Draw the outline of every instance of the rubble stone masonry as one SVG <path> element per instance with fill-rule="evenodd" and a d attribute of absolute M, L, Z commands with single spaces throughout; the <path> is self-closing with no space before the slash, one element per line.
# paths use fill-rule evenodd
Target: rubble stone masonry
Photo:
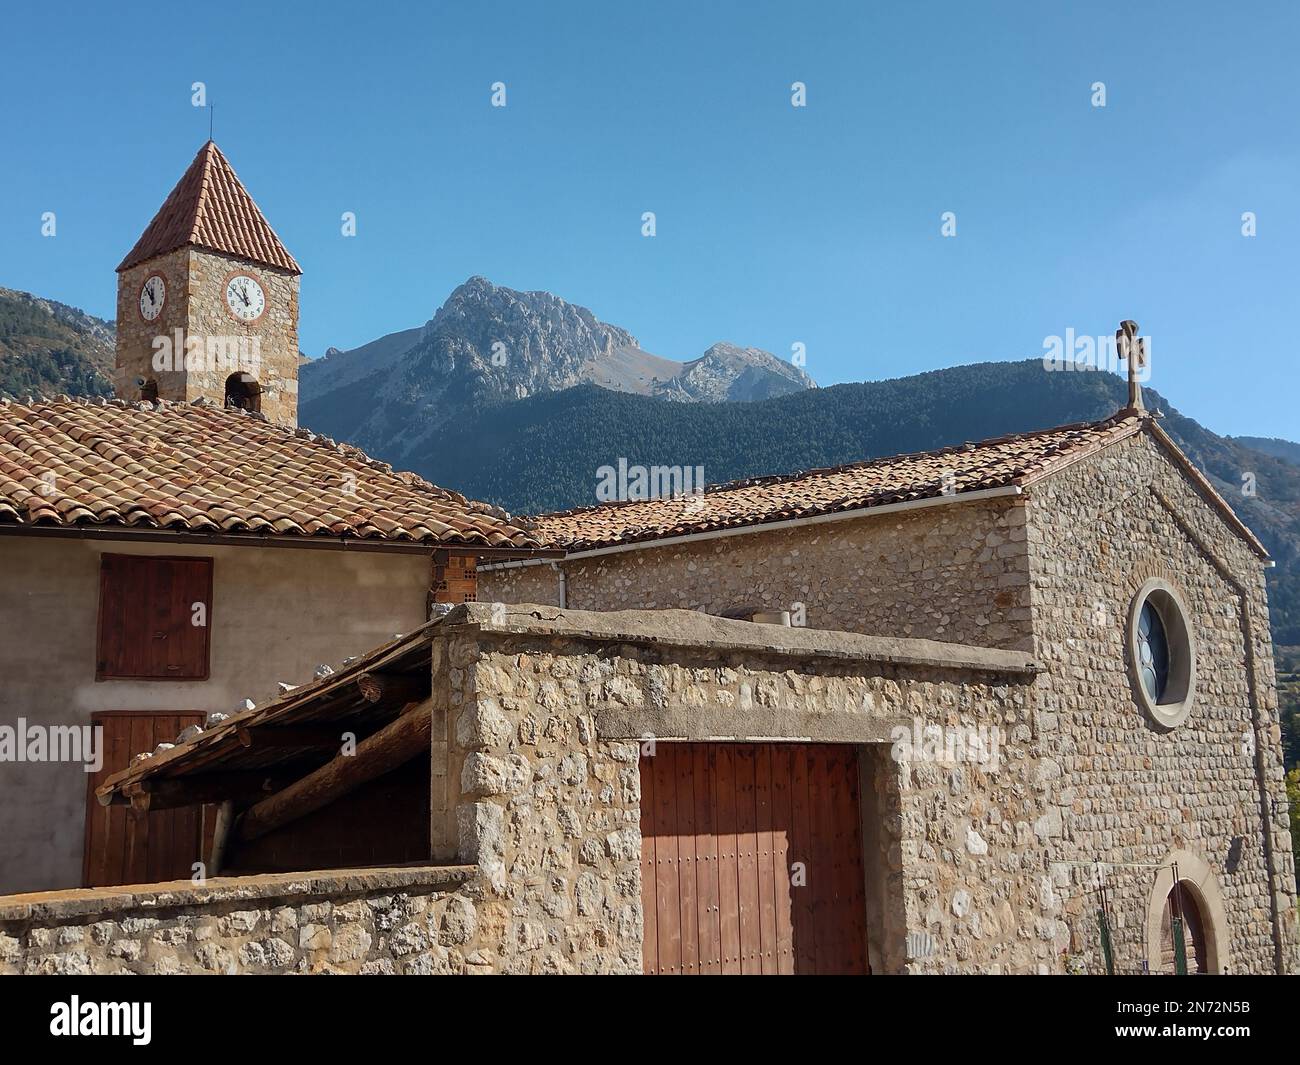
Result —
<path fill-rule="evenodd" d="M 1025 701 L 989 708 L 987 720 L 1009 723 L 1028 774 L 1010 794 L 1019 813 L 989 844 L 1003 871 L 1039 877 L 1034 899 L 999 886 L 1000 919 L 1016 926 L 1018 950 L 994 957 L 980 941 L 990 927 L 988 907 L 952 904 L 946 862 L 961 851 L 942 848 L 933 878 L 918 877 L 904 898 L 927 919 L 908 921 L 908 930 L 947 937 L 945 964 L 980 969 L 979 958 L 1003 971 L 1101 971 L 1096 863 L 1100 862 L 1111 909 L 1117 966 L 1130 972 L 1159 964 L 1159 923 L 1174 861 L 1198 894 L 1217 968 L 1233 972 L 1296 971 L 1295 869 L 1290 846 L 1263 562 L 1150 427 L 1039 481 L 1015 497 L 593 556 L 564 562 L 570 608 L 682 607 L 709 612 L 789 609 L 803 602 L 808 626 L 1029 650 L 1044 669 Z M 1169 729 L 1146 714 L 1132 681 L 1125 626 L 1138 589 L 1155 578 L 1179 590 L 1187 606 L 1198 674 L 1194 707 L 1185 721 Z M 556 572 L 545 564 L 482 571 L 479 599 L 558 601 Z M 933 835 L 960 840 L 957 824 L 921 798 L 923 828 L 899 840 L 904 856 L 932 855 Z M 983 818 L 1005 808 L 978 787 L 965 800 Z M 934 785 L 931 766 L 899 778 L 905 810 L 909 786 Z M 877 788 L 891 766 L 878 761 Z M 1030 836 L 1039 850 L 1027 859 Z"/>
<path fill-rule="evenodd" d="M 157 381 L 159 399 L 189 402 L 201 397 L 219 406 L 224 403 L 226 378 L 245 367 L 233 368 L 224 361 L 185 368 L 156 369 L 155 338 L 165 337 L 174 343 L 175 330 L 182 330 L 182 341 L 202 342 L 206 358 L 209 338 L 220 341 L 228 352 L 252 351 L 251 342 L 256 340 L 258 361 L 251 369 L 261 389 L 261 410 L 272 422 L 296 426 L 298 393 L 298 359 L 299 277 L 288 272 L 188 246 L 130 268 L 119 275 L 117 311 L 117 353 L 114 383 L 117 396 L 133 401 L 142 398 L 137 379 Z M 225 280 L 235 271 L 248 272 L 260 282 L 266 297 L 266 310 L 256 322 L 237 321 L 226 309 Z M 141 284 L 154 273 L 162 274 L 166 285 L 166 300 L 159 318 L 146 323 L 138 313 Z"/>
<path fill-rule="evenodd" d="M 1093 913 L 1097 902 L 1090 862 L 1105 863 L 1118 965 L 1136 971 L 1149 956 L 1148 919 L 1158 867 L 1178 854 L 1209 872 L 1209 891 L 1220 894 L 1227 927 L 1215 929 L 1220 966 L 1231 972 L 1295 971 L 1295 872 L 1287 826 L 1278 712 L 1262 562 L 1156 442 L 1144 432 L 1036 485 L 1030 494 L 1028 536 L 1036 656 L 1046 668 L 1036 683 L 1034 729 L 1042 776 L 1037 782 L 1050 822 L 1052 894 L 1071 931 L 1069 950 L 1077 964 L 1095 972 L 1102 965 Z M 1197 692 L 1190 717 L 1170 730 L 1140 710 L 1131 682 L 1125 640 L 1127 614 L 1140 586 L 1160 577 L 1179 589 L 1188 607 L 1197 659 Z M 1266 847 L 1271 848 L 1272 889 Z"/>
<path fill-rule="evenodd" d="M 748 609 L 748 613 L 803 609 L 803 621 L 810 628 L 922 638 L 1025 650 L 1032 645 L 1024 509 L 1016 496 L 974 503 L 946 504 L 903 512 L 574 559 L 563 563 L 567 581 L 567 607 L 588 610 L 679 608 L 719 614 Z M 558 575 L 549 563 L 508 568 L 479 568 L 479 601 L 558 603 Z"/>
<path fill-rule="evenodd" d="M 435 701 L 447 707 L 431 748 L 434 865 L 423 869 L 364 870 L 216 879 L 210 882 L 13 896 L 0 900 L 0 972 L 640 972 L 642 943 L 640 769 L 642 742 L 783 736 L 865 747 L 862 765 L 871 960 L 876 972 L 1053 971 L 1058 945 L 1042 921 L 1041 883 L 1048 867 L 1031 716 L 1034 665 L 1026 653 L 757 625 L 678 611 L 603 613 L 469 604 L 449 615 L 431 649 Z M 996 725 L 1005 736 L 993 765 L 893 755 L 896 728 Z"/>

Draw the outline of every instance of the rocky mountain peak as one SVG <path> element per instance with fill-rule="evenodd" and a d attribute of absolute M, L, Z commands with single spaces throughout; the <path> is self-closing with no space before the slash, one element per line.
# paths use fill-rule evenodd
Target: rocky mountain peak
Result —
<path fill-rule="evenodd" d="M 700 358 L 687 363 L 671 386 L 675 394 L 665 393 L 668 397 L 710 402 L 752 400 L 763 399 L 817 386 L 804 370 L 762 349 L 741 346 L 724 341 L 713 344 Z"/>
<path fill-rule="evenodd" d="M 424 327 L 388 336 L 314 364 L 302 374 L 302 421 L 331 427 L 364 447 L 391 452 L 400 440 L 407 450 L 467 409 L 591 383 L 612 390 L 684 401 L 756 400 L 816 386 L 807 375 L 763 350 L 717 343 L 696 360 L 684 362 L 646 352 L 631 332 L 600 320 L 592 311 L 546 291 L 516 291 L 476 274 L 457 286 Z M 365 382 L 366 403 L 344 391 Z"/>

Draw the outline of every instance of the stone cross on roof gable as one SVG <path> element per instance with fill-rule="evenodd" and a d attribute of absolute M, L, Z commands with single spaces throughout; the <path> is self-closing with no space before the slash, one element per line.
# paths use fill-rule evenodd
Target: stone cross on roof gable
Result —
<path fill-rule="evenodd" d="M 1140 384 L 1138 378 L 1138 371 L 1147 365 L 1147 352 L 1145 338 L 1138 336 L 1139 326 L 1134 320 L 1123 320 L 1116 332 L 1116 350 L 1119 358 L 1126 360 L 1128 364 L 1128 410 L 1140 411 L 1144 409 Z"/>

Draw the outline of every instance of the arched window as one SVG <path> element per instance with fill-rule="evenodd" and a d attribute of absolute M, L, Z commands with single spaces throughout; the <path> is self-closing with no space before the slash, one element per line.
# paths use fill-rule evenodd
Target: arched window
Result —
<path fill-rule="evenodd" d="M 140 397 L 142 401 L 155 402 L 158 400 L 158 385 L 156 379 L 148 379 L 141 383 L 140 388 Z"/>
<path fill-rule="evenodd" d="M 245 372 L 238 372 L 229 376 L 225 383 L 225 407 L 254 412 L 260 411 L 261 387 L 252 375 Z"/>

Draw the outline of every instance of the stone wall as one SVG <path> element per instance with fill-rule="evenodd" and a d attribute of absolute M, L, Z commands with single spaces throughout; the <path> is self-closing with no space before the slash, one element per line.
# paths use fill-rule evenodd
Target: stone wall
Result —
<path fill-rule="evenodd" d="M 297 425 L 298 365 L 299 276 L 244 260 L 191 248 L 188 253 L 189 290 L 188 331 L 199 336 L 259 337 L 261 363 L 255 375 L 262 390 L 260 410 L 272 421 L 291 426 Z M 248 272 L 260 282 L 266 296 L 266 309 L 260 319 L 251 323 L 240 322 L 229 313 L 225 299 L 226 278 L 235 270 Z M 187 398 L 203 395 L 221 404 L 229 370 L 221 369 L 190 375 Z"/>
<path fill-rule="evenodd" d="M 811 628 L 926 638 L 995 647 L 1028 649 L 1031 639 L 1024 508 L 1015 497 L 964 503 L 951 503 L 896 513 L 566 560 L 567 607 L 588 610 L 679 608 L 721 614 L 747 607 L 753 612 L 803 609 L 803 622 Z M 479 601 L 558 603 L 558 575 L 550 564 L 479 569 Z"/>
<path fill-rule="evenodd" d="M 641 967 L 640 836 L 638 746 L 634 743 L 601 739 L 595 731 L 592 701 L 584 697 L 582 677 L 586 664 L 572 655 L 534 648 L 523 654 L 515 647 L 485 647 L 469 634 L 450 639 L 445 654 L 449 706 L 448 807 L 454 809 L 459 860 L 476 862 L 482 874 L 472 887 L 479 898 L 480 931 L 501 970 L 514 973 L 639 972 Z"/>
<path fill-rule="evenodd" d="M 435 631 L 430 652 L 435 701 L 444 703 L 432 741 L 432 849 L 442 868 L 287 874 L 148 887 L 65 892 L 0 900 L 0 966 L 11 972 L 639 972 L 642 948 L 640 742 L 717 739 L 758 742 L 779 737 L 861 746 L 870 952 L 875 972 L 1050 971 L 1058 947 L 1037 921 L 1040 885 L 1047 869 L 1029 706 L 1035 666 L 1023 652 L 750 624 L 679 611 L 596 613 L 469 604 L 451 612 Z M 996 726 L 1004 737 L 991 764 L 896 750 L 897 732 L 923 727 Z"/>
<path fill-rule="evenodd" d="M 1007 914 L 1032 941 L 1051 944 L 1058 958 L 1030 949 L 1035 966 L 1099 968 L 1092 862 L 1102 859 L 1113 905 L 1118 964 L 1137 971 L 1152 956 L 1149 916 L 1156 882 L 1175 854 L 1193 854 L 1221 891 L 1227 928 L 1218 930 L 1220 963 L 1231 971 L 1270 972 L 1296 963 L 1295 873 L 1285 818 L 1285 797 L 1264 577 L 1260 560 L 1169 452 L 1148 431 L 1052 475 L 1015 500 L 933 508 L 902 514 L 570 560 L 565 563 L 570 606 L 682 606 L 718 613 L 747 603 L 766 610 L 806 603 L 808 625 L 1031 649 L 1046 669 L 1014 726 L 1024 742 L 1036 810 L 995 843 L 1000 849 L 1031 832 L 1048 858 L 1036 900 Z M 1126 652 L 1126 617 L 1138 587 L 1155 576 L 1183 590 L 1194 624 L 1199 680 L 1195 710 L 1182 725 L 1168 731 L 1148 718 L 1134 694 Z M 550 566 L 525 566 L 484 572 L 481 599 L 537 598 L 553 603 L 557 584 Z M 934 904 L 926 922 L 909 918 L 909 928 L 974 940 L 988 927 L 987 916 L 961 917 L 934 887 L 945 879 L 941 869 L 932 882 L 915 881 Z M 878 762 L 875 799 L 889 824 L 892 798 L 882 782 L 896 767 Z M 898 793 L 906 809 L 908 787 L 924 786 L 933 774 L 927 766 L 900 777 Z M 1003 860 L 1030 871 L 1020 858 L 1003 851 Z M 977 808 L 988 798 L 970 795 Z"/>
<path fill-rule="evenodd" d="M 1052 850 L 1052 917 L 1068 925 L 1073 964 L 1095 971 L 1101 967 L 1090 862 L 1098 858 L 1106 865 L 1118 965 L 1136 971 L 1148 956 L 1147 913 L 1158 870 L 1177 851 L 1191 851 L 1210 869 L 1222 894 L 1228 927 L 1220 931 L 1220 961 L 1232 972 L 1274 972 L 1273 914 L 1264 851 L 1266 834 L 1272 845 L 1285 966 L 1295 966 L 1295 875 L 1284 813 L 1263 821 L 1255 755 L 1261 759 L 1270 804 L 1284 802 L 1279 728 L 1262 563 L 1150 435 L 1140 434 L 1042 482 L 1029 491 L 1029 535 L 1036 655 L 1047 668 L 1037 683 L 1034 723 L 1041 753 Z M 1197 694 L 1191 715 L 1172 730 L 1159 726 L 1141 710 L 1131 683 L 1125 633 L 1130 603 L 1143 582 L 1160 576 L 1180 589 L 1188 607 L 1197 651 Z"/>
<path fill-rule="evenodd" d="M 196 945 L 174 959 L 184 972 L 205 968 L 196 946 L 217 938 L 208 960 L 259 956 L 249 942 L 282 939 L 295 953 L 276 947 L 277 965 L 378 971 L 635 972 L 641 969 L 640 766 L 643 740 L 838 743 L 859 746 L 870 954 L 875 972 L 1057 973 L 1099 969 L 1092 889 L 1084 870 L 1099 856 L 1106 867 L 1120 968 L 1136 970 L 1151 944 L 1152 894 L 1172 854 L 1222 901 L 1221 964 L 1233 972 L 1274 971 L 1273 911 L 1295 906 L 1286 832 L 1274 826 L 1275 901 L 1265 871 L 1259 792 L 1242 737 L 1253 733 L 1272 798 L 1281 792 L 1261 576 L 1213 512 L 1145 437 L 1064 471 L 1031 492 L 1023 528 L 1034 570 L 1035 647 L 1031 652 L 724 620 L 695 611 L 586 612 L 534 605 L 465 604 L 431 629 L 435 726 L 431 752 L 432 859 L 460 867 L 454 888 L 405 892 L 390 922 L 368 899 L 402 895 L 391 884 L 341 891 L 304 873 L 304 909 L 296 905 L 297 947 L 271 919 L 283 904 L 256 906 L 227 895 L 173 915 L 158 901 L 120 904 L 164 923 L 126 925 L 89 908 L 74 922 L 35 899 L 27 916 L 0 907 L 0 951 L 10 969 L 116 964 L 111 945 L 157 930 L 133 965 L 173 964 L 167 935 Z M 1120 624 L 1135 582 L 1155 569 L 1176 580 L 1186 593 L 1202 657 L 1200 695 L 1192 718 L 1172 730 L 1157 729 L 1142 716 L 1129 687 Z M 996 758 L 945 750 L 952 736 L 996 729 Z M 1284 924 L 1282 950 L 1293 965 L 1295 931 Z"/>
<path fill-rule="evenodd" d="M 153 366 L 155 337 L 174 337 L 174 330 L 187 328 L 188 255 L 183 249 L 134 266 L 118 275 L 116 330 L 116 364 L 114 374 L 114 390 L 119 398 L 134 401 L 142 398 L 140 379 L 157 381 L 160 398 L 185 401 L 185 373 L 171 370 L 160 372 Z M 151 322 L 143 320 L 139 308 L 139 298 L 144 280 L 156 273 L 163 277 L 165 286 L 164 306 L 158 317 Z"/>
<path fill-rule="evenodd" d="M 371 869 L 337 873 L 289 874 L 215 879 L 205 884 L 178 882 L 141 889 L 99 889 L 0 899 L 0 974 L 272 974 L 295 973 L 424 974 L 460 972 L 475 968 L 468 945 L 476 933 L 475 907 L 460 891 L 473 870 L 454 868 Z"/>
<path fill-rule="evenodd" d="M 1036 972 L 1056 969 L 1062 944 L 1044 932 L 1039 895 L 1047 867 L 1039 769 L 1031 734 L 1032 665 L 1026 655 L 935 643 L 754 625 L 677 611 L 596 613 L 477 605 L 447 651 L 456 718 L 447 778 L 460 803 L 460 860 L 482 863 L 480 918 L 501 942 L 501 966 L 511 971 L 639 971 L 641 928 L 638 740 L 791 738 L 862 745 L 869 788 L 868 906 L 875 972 Z M 997 727 L 1002 737 L 996 764 L 952 762 L 894 750 L 895 731 L 926 727 Z"/>
<path fill-rule="evenodd" d="M 224 404 L 226 378 L 238 370 L 251 369 L 262 389 L 261 410 L 270 420 L 287 425 L 297 425 L 299 278 L 283 271 L 195 248 L 183 248 L 133 267 L 119 275 L 115 388 L 118 397 L 134 401 L 142 397 L 137 378 L 156 381 L 161 399 L 189 402 L 201 396 L 218 405 Z M 160 370 L 155 367 L 155 337 L 174 338 L 176 329 L 182 330 L 182 343 L 192 337 L 207 343 L 208 337 L 259 339 L 259 362 L 251 367 L 222 365 Z M 225 280 L 235 270 L 248 272 L 260 281 L 266 296 L 266 310 L 258 320 L 249 324 L 233 318 L 225 303 Z M 154 272 L 163 275 L 167 297 L 161 315 L 152 322 L 143 321 L 138 306 L 141 284 Z"/>

